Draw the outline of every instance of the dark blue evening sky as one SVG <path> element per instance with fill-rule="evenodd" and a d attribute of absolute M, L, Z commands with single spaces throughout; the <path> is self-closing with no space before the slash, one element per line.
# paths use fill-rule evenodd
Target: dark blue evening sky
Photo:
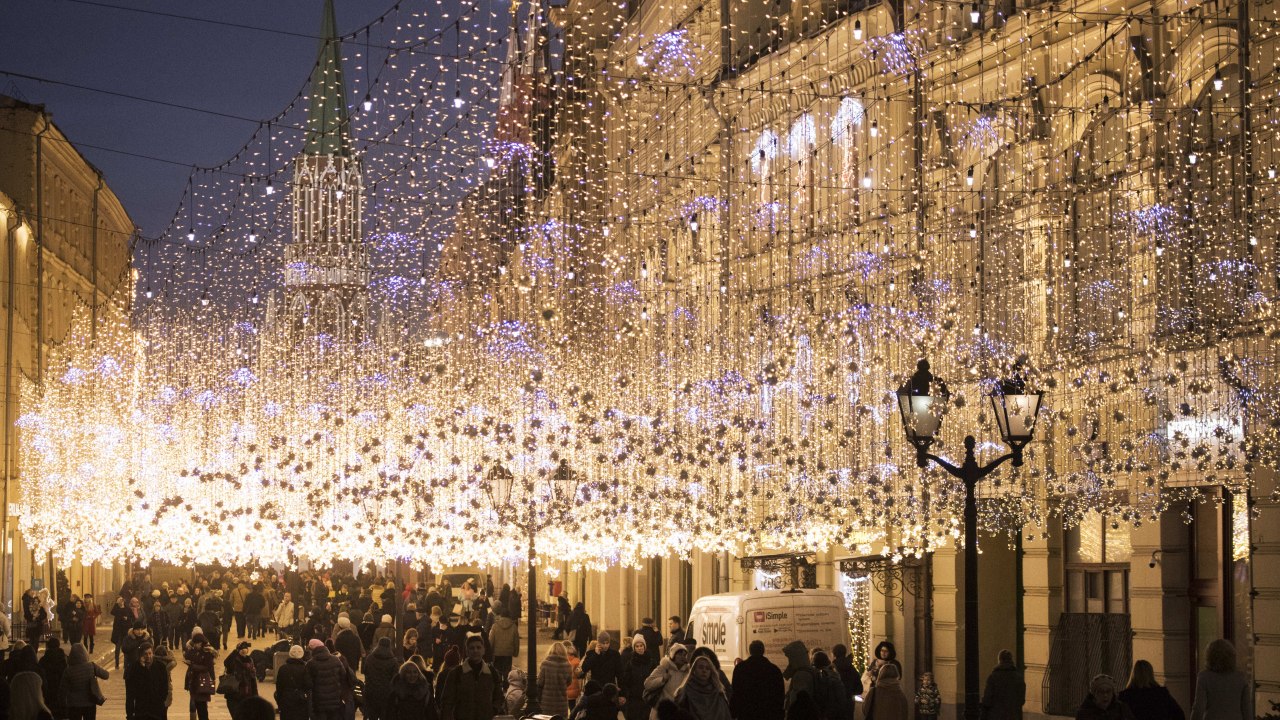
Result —
<path fill-rule="evenodd" d="M 316 54 L 317 40 L 124 11 L 66 0 L 14 0 L 4 3 L 5 37 L 0 44 L 0 69 L 252 118 L 269 118 L 286 105 L 304 86 Z M 163 230 L 179 202 L 188 174 L 186 167 L 95 149 L 93 145 L 195 165 L 213 165 L 232 155 L 253 133 L 255 124 L 24 79 L 0 76 L 0 92 L 46 105 L 55 122 L 93 164 L 99 167 L 144 235 L 153 236 Z M 322 0 L 218 0 L 212 2 L 145 0 L 99 0 L 103 3 L 316 35 L 321 19 Z M 378 17 L 391 6 L 392 0 L 336 0 L 339 32 L 347 32 Z"/>

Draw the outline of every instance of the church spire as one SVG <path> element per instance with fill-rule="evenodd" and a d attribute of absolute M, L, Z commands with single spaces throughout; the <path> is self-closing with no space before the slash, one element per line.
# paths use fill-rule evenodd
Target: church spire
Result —
<path fill-rule="evenodd" d="M 304 153 L 308 155 L 328 155 L 349 156 L 350 152 L 346 89 L 343 77 L 341 57 L 341 45 L 337 33 L 333 0 L 325 0 L 324 5 L 318 58 L 312 73 L 310 105 L 307 121 L 307 134 Z"/>

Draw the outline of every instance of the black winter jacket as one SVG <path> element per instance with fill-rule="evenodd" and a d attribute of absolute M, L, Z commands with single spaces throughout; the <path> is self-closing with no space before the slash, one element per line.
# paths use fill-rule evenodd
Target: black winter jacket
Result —
<path fill-rule="evenodd" d="M 307 664 L 307 671 L 311 681 L 311 701 L 313 710 L 334 710 L 341 707 L 342 701 L 347 692 L 348 670 L 342 660 L 332 654 L 325 648 L 316 648 L 311 660 Z"/>

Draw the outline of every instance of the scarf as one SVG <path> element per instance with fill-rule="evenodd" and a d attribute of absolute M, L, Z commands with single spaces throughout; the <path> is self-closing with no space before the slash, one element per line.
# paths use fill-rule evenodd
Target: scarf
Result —
<path fill-rule="evenodd" d="M 699 683 L 691 678 L 683 687 L 684 701 L 687 707 L 698 720 L 731 720 L 728 703 L 723 693 L 719 691 L 713 682 Z"/>

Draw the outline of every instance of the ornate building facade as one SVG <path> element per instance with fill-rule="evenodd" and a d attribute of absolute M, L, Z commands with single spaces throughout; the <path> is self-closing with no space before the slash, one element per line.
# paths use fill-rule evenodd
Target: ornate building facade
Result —
<path fill-rule="evenodd" d="M 1270 432 L 1267 418 L 1251 417 L 1238 387 L 1237 360 L 1246 357 L 1259 384 L 1272 382 L 1276 360 L 1267 314 L 1276 290 L 1273 143 L 1273 17 L 1257 3 L 873 3 L 827 0 L 751 3 L 635 2 L 625 7 L 575 0 L 551 16 L 564 33 L 564 55 L 554 72 L 554 125 L 543 151 L 557 168 L 547 192 L 523 198 L 524 227 L 553 225 L 571 237 L 553 263 L 579 271 L 547 283 L 516 258 L 499 273 L 483 261 L 461 274 L 470 287 L 526 297 L 527 311 L 549 306 L 586 315 L 579 327 L 634 335 L 651 358 L 667 344 L 770 325 L 776 334 L 752 339 L 760 367 L 770 368 L 772 342 L 805 343 L 791 318 L 841 307 L 934 314 L 943 328 L 971 328 L 978 345 L 1058 358 L 1054 410 L 1086 430 L 1043 440 L 1048 464 L 1097 478 L 1098 496 L 1136 498 L 1144 492 L 1135 470 L 1120 461 L 1119 423 L 1161 447 L 1215 424 L 1224 445 Z M 1146 658 L 1186 709 L 1210 639 L 1229 637 L 1256 681 L 1259 716 L 1280 693 L 1280 595 L 1274 473 L 1261 465 L 1170 463 L 1160 512 L 1147 516 L 1049 517 L 1011 536 L 983 532 L 981 551 L 981 659 L 1011 648 L 1027 674 L 1027 712 L 1070 716 L 1095 672 L 1126 678 L 1133 660 Z M 698 596 L 777 582 L 779 571 L 803 566 L 810 583 L 845 589 L 865 640 L 898 643 L 910 688 L 924 670 L 936 673 L 948 718 L 963 700 L 963 562 L 954 546 L 941 546 L 915 560 L 850 546 L 812 555 L 783 546 L 758 559 L 706 555 L 651 561 L 647 568 L 564 574 L 565 587 L 584 598 L 604 627 L 630 632 L 644 616 L 684 615 Z M 633 293 L 647 327 L 637 331 L 604 305 L 571 307 L 559 301 L 575 285 L 580 294 Z M 1180 369 L 1160 390 L 1116 382 L 1153 357 Z M 920 346 L 877 343 L 867 335 L 860 353 L 895 367 L 912 368 Z M 461 250 L 491 201 L 475 195 L 446 254 Z M 904 449 L 902 431 L 891 422 L 859 441 Z M 887 527 L 872 547 L 893 549 L 900 528 Z M 803 436 L 803 413 L 774 415 Z M 1193 404 L 1167 400 L 1190 383 Z M 1082 366 L 1099 384 L 1073 383 Z"/>
<path fill-rule="evenodd" d="M 131 256 L 136 233 L 134 224 L 100 172 L 80 154 L 43 107 L 0 96 L 0 235 L 6 248 L 0 270 L 5 368 L 4 469 L 4 565 L 0 569 L 0 597 L 6 605 L 32 585 L 55 588 L 55 567 L 49 558 L 37 557 L 28 550 L 11 514 L 19 500 L 21 483 L 17 419 L 24 412 L 19 389 L 23 380 L 37 382 L 47 370 L 50 350 L 68 339 L 75 322 L 126 324 L 132 302 L 134 282 L 131 272 Z M 109 593 L 124 579 L 124 568 L 74 565 L 64 568 L 72 593 Z"/>

